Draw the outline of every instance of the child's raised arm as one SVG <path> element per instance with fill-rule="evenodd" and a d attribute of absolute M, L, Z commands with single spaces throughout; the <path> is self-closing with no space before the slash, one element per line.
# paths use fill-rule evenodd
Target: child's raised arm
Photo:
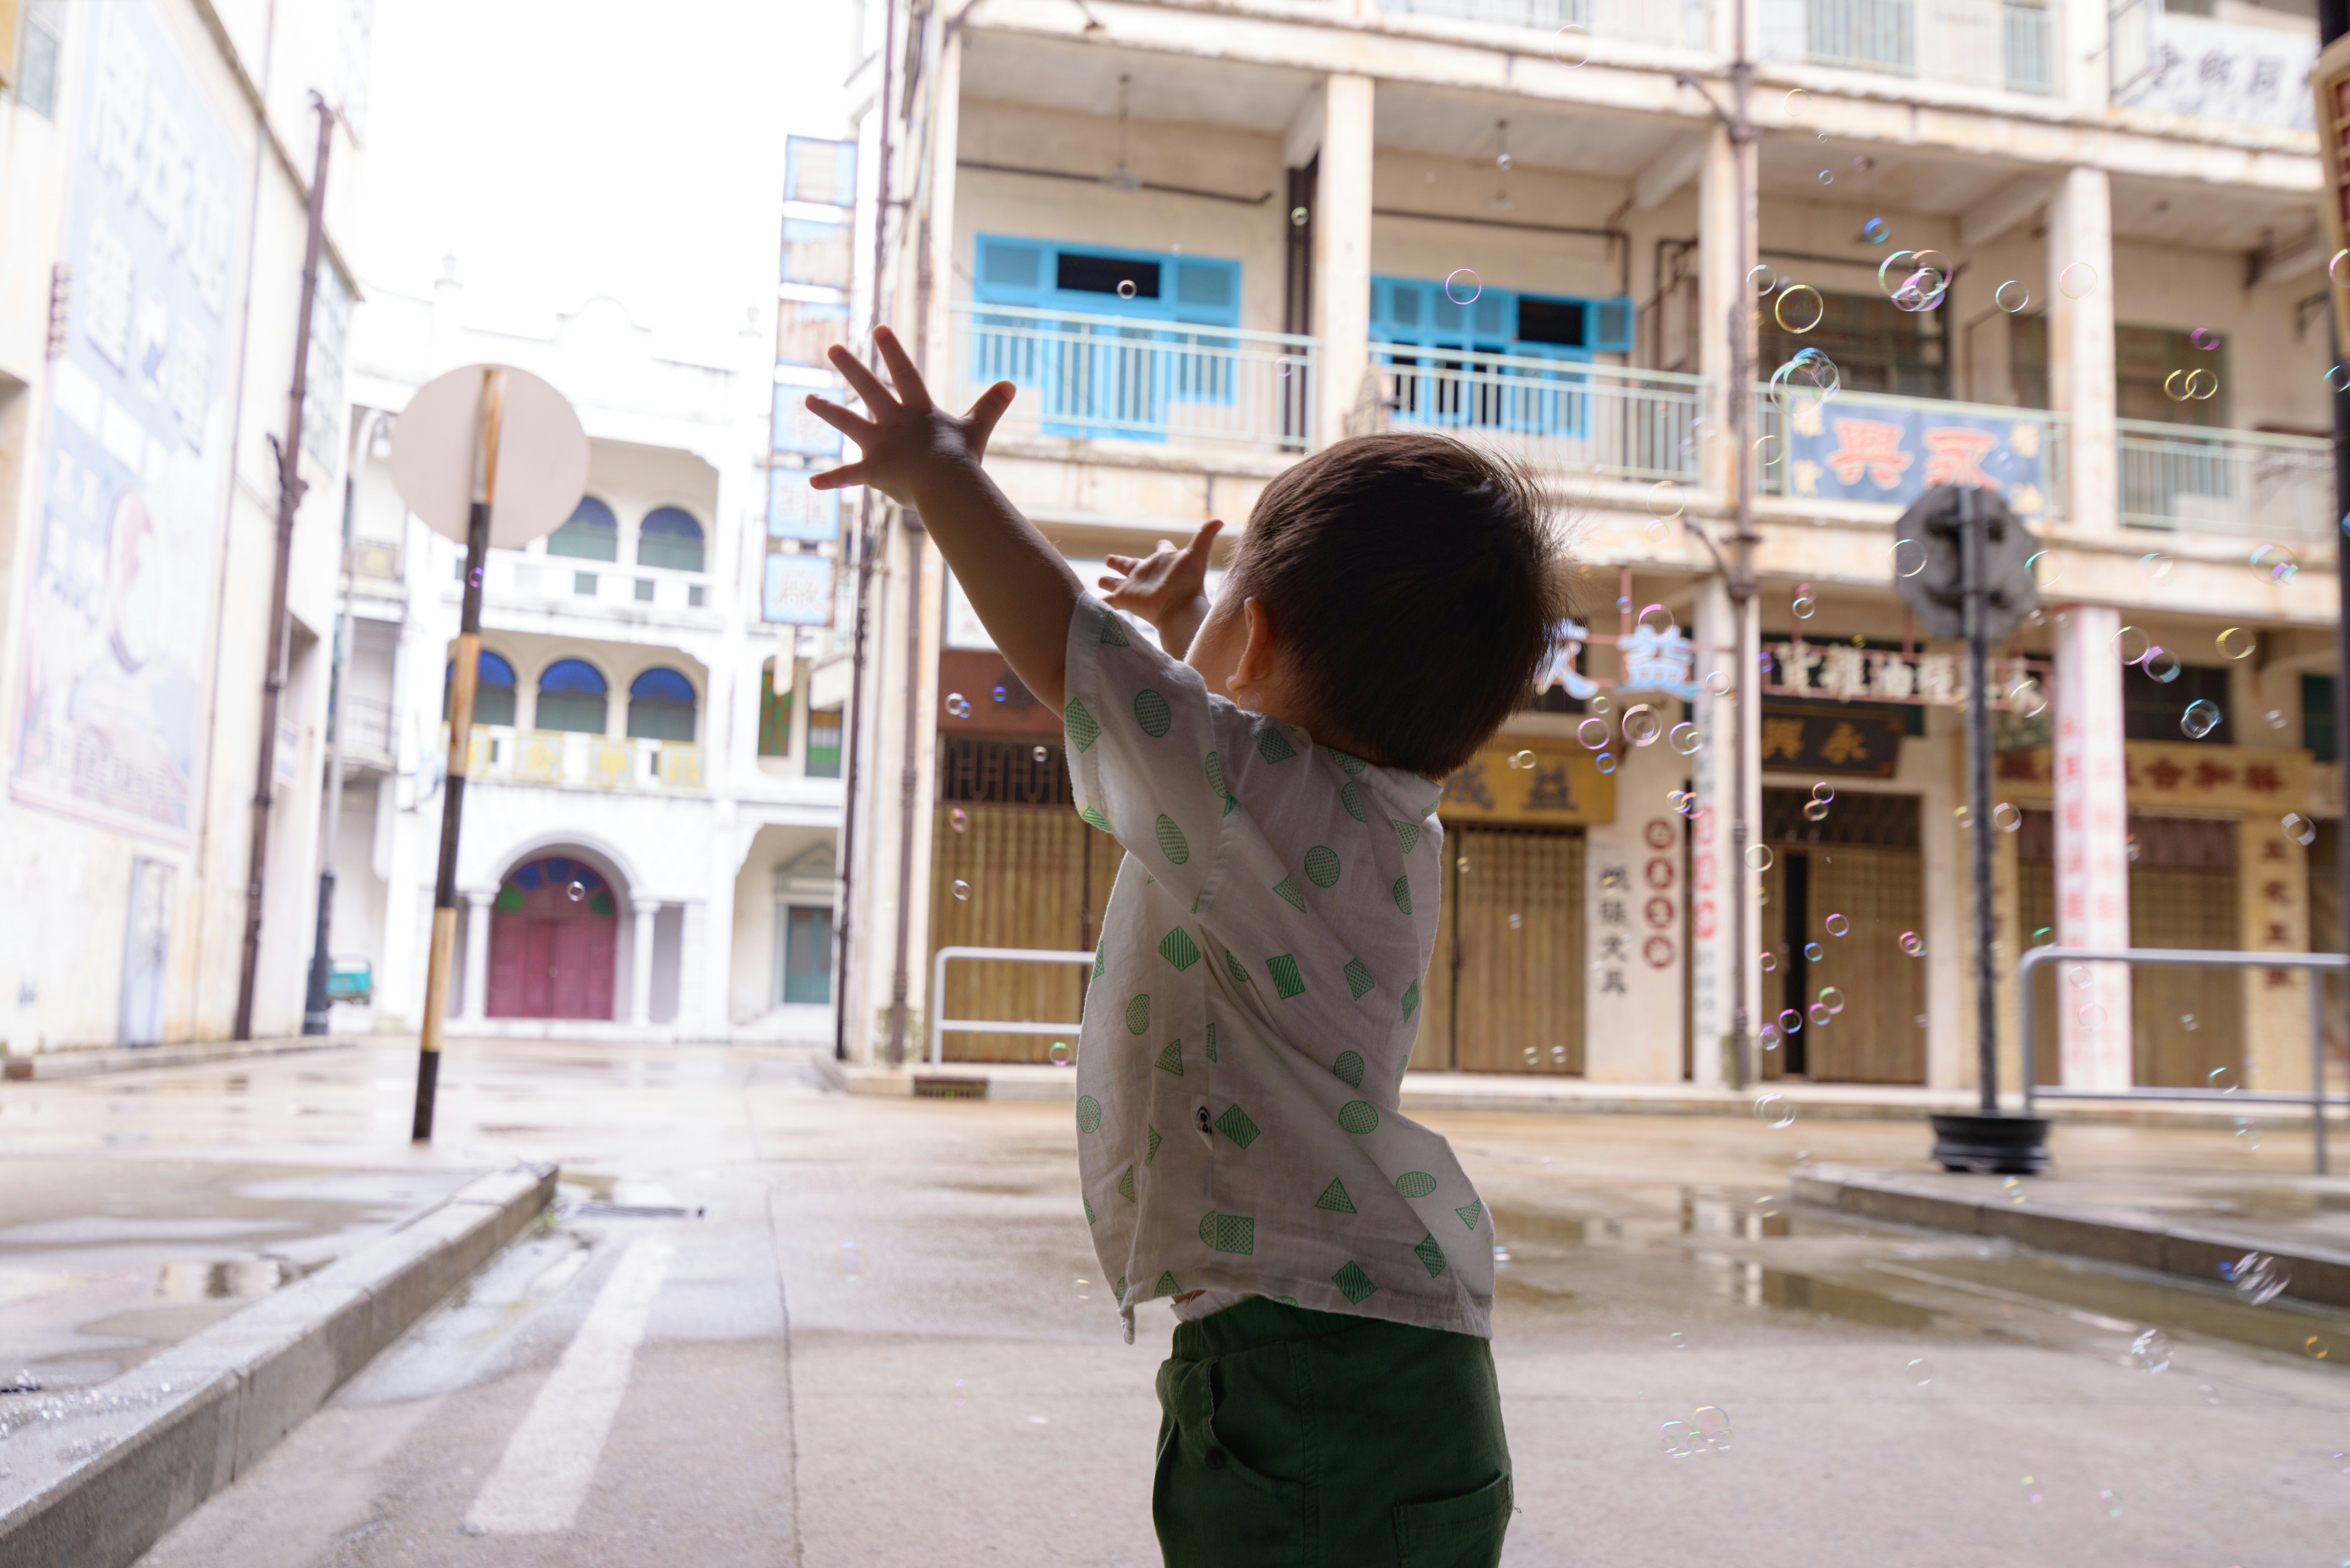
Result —
<path fill-rule="evenodd" d="M 889 327 L 880 327 L 875 340 L 899 391 L 895 394 L 843 347 L 832 348 L 831 361 L 864 400 L 871 419 L 810 394 L 807 409 L 854 440 L 862 450 L 859 461 L 815 476 L 816 489 L 868 484 L 918 513 L 1007 661 L 1029 690 L 1058 711 L 1065 701 L 1066 640 L 1081 585 L 1065 560 L 993 484 L 981 466 L 988 436 L 1015 394 L 1011 382 L 998 382 L 981 394 L 967 415 L 958 418 L 934 405 L 920 375 Z"/>

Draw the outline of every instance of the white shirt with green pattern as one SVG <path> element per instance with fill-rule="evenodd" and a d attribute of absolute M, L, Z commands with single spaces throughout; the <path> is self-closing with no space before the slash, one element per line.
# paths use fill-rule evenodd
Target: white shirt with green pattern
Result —
<path fill-rule="evenodd" d="M 1081 815 L 1128 848 L 1107 909 L 1082 1025 L 1076 1121 L 1086 1217 L 1131 1333 L 1136 1303 L 1205 1290 L 1218 1303 L 1259 1293 L 1304 1306 L 1488 1336 L 1493 1269 L 1492 1220 L 1443 1137 L 1400 1115 L 1398 1090 L 1416 1037 L 1420 983 L 1438 929 L 1442 844 L 1430 781 L 1315 745 L 1303 731 L 1239 709 L 1089 594 L 1079 598 L 1067 641 L 1066 746 Z"/>

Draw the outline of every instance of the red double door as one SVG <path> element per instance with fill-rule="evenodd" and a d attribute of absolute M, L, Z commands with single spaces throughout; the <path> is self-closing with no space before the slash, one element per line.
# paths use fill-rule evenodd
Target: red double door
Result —
<path fill-rule="evenodd" d="M 492 909 L 486 1010 L 492 1017 L 611 1020 L 619 926 L 610 886 L 590 867 L 561 857 L 549 857 L 518 867 L 507 879 Z"/>

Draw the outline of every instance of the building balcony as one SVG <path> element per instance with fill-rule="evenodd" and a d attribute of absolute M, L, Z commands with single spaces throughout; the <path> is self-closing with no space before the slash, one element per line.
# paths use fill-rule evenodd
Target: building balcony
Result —
<path fill-rule="evenodd" d="M 1711 6 L 1707 0 L 1377 0 L 1378 9 L 1385 14 L 1420 16 L 1532 30 L 1555 35 L 1562 28 L 1575 26 L 1596 39 L 1640 44 L 1663 48 L 1698 50 L 1706 47 Z"/>
<path fill-rule="evenodd" d="M 2029 0 L 1762 0 L 1760 54 L 1766 59 L 1825 66 L 1978 88 L 2047 96 L 2060 91 L 2060 22 L 2057 9 Z"/>
<path fill-rule="evenodd" d="M 1696 482 L 1700 469 L 1698 433 L 1706 385 L 1700 376 L 1494 354 L 1469 356 L 1410 346 L 1372 344 L 1372 383 L 1347 419 L 1350 434 L 1386 429 L 1424 429 L 1457 435 L 1504 452 L 1540 471 L 1626 480 Z"/>
<path fill-rule="evenodd" d="M 2325 439 L 2118 420 L 2117 435 L 2122 522 L 2126 527 L 2235 535 L 2279 541 L 2314 542 L 2334 537 L 2334 473 L 2331 442 Z"/>
<path fill-rule="evenodd" d="M 1014 306 L 956 304 L 952 365 L 962 379 L 957 407 L 998 379 L 1014 382 L 1022 392 L 998 430 L 997 440 L 1062 440 L 1245 450 L 1269 455 L 1301 454 L 1311 447 L 1314 426 L 1316 341 L 1307 337 Z"/>
<path fill-rule="evenodd" d="M 700 794 L 707 788 L 703 748 L 697 742 L 476 724 L 473 728 L 467 774 L 474 780 L 608 791 Z M 442 728 L 442 745 L 446 745 L 447 726 Z"/>
<path fill-rule="evenodd" d="M 388 773 L 396 768 L 398 736 L 396 717 L 390 703 L 364 698 L 338 699 L 340 732 L 339 737 L 347 767 L 357 771 Z"/>

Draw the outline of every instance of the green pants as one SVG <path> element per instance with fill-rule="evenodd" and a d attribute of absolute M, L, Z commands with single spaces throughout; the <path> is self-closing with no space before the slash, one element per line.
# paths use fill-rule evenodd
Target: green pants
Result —
<path fill-rule="evenodd" d="M 1253 1297 L 1203 1320 L 1179 1324 L 1156 1384 L 1163 1415 L 1153 1496 L 1153 1516 L 1167 1568 L 1493 1568 L 1513 1508 L 1510 1467 L 1489 1343 L 1465 1334 L 1295 1307 Z"/>

